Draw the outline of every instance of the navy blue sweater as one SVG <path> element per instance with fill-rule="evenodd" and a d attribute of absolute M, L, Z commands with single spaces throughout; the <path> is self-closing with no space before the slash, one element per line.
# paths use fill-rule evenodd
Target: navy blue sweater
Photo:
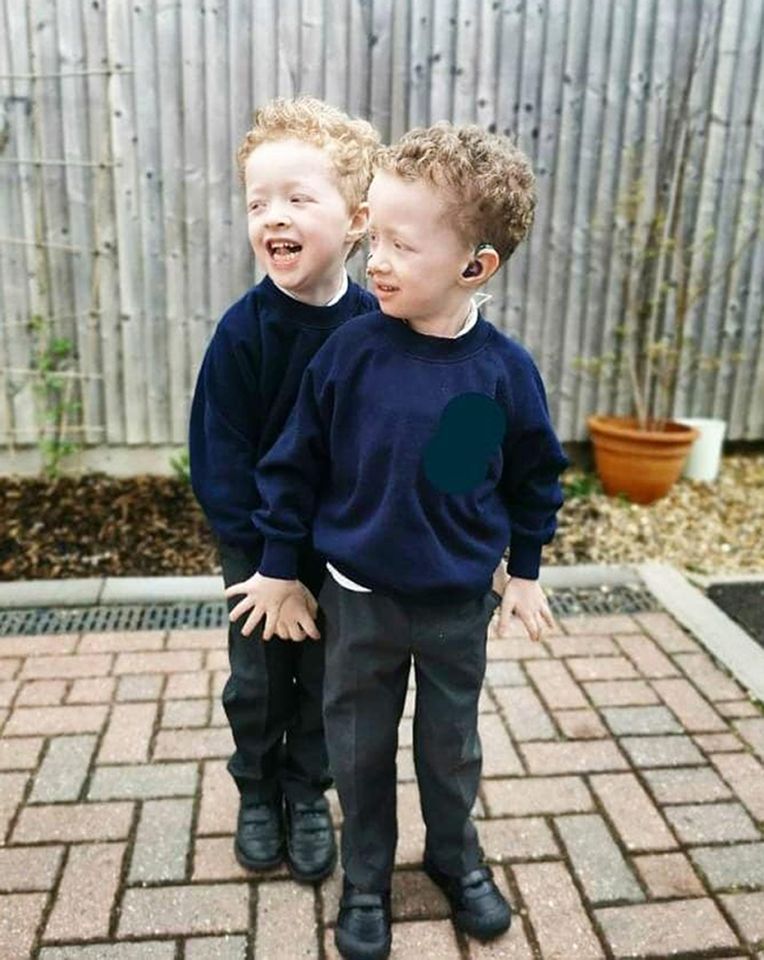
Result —
<path fill-rule="evenodd" d="M 204 356 L 193 399 L 190 422 L 190 466 L 192 487 L 216 536 L 225 543 L 247 550 L 258 564 L 263 543 L 250 518 L 259 501 L 254 474 L 256 463 L 278 437 L 293 407 L 305 367 L 332 332 L 350 318 L 376 308 L 376 298 L 351 281 L 345 294 L 335 305 L 324 307 L 305 305 L 283 294 L 267 276 L 227 310 L 219 323 Z"/>
<path fill-rule="evenodd" d="M 562 497 L 558 476 L 568 463 L 551 425 L 542 380 L 529 353 L 480 317 L 471 331 L 456 339 L 420 335 L 402 322 L 377 311 L 346 324 L 332 336 L 307 367 L 295 407 L 279 439 L 259 464 L 256 475 L 262 502 L 252 517 L 266 541 L 260 573 L 289 580 L 295 576 L 297 550 L 311 529 L 315 546 L 339 571 L 365 587 L 426 602 L 478 596 L 489 588 L 493 571 L 511 540 L 509 573 L 527 579 L 537 578 L 542 546 L 552 538 Z"/>

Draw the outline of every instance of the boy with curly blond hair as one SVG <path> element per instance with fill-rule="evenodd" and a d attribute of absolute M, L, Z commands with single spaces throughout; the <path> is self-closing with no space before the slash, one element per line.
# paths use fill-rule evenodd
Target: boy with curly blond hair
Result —
<path fill-rule="evenodd" d="M 259 465 L 257 475 L 262 501 L 253 518 L 266 543 L 257 575 L 228 589 L 228 595 L 246 594 L 230 614 L 277 617 L 282 599 L 293 589 L 300 547 L 311 534 L 331 573 L 320 594 L 327 649 L 324 708 L 330 763 L 344 815 L 342 835 L 343 894 L 335 933 L 337 948 L 346 960 L 383 960 L 391 949 L 390 890 L 396 842 L 396 737 L 412 658 L 415 672 L 414 759 L 426 831 L 424 870 L 447 895 L 457 927 L 484 940 L 508 929 L 512 913 L 486 866 L 471 817 L 481 770 L 477 704 L 486 666 L 486 629 L 497 604 L 501 603 L 500 631 L 515 613 L 535 641 L 553 621 L 538 580 L 542 546 L 552 538 L 562 497 L 558 476 L 568 463 L 551 424 L 542 380 L 528 352 L 481 317 L 472 297 L 513 252 L 531 227 L 535 203 L 534 178 L 527 158 L 506 139 L 473 127 L 437 126 L 412 131 L 380 154 L 369 193 L 371 251 L 368 267 L 382 309 L 339 329 L 308 365 L 295 406 L 283 433 Z M 502 598 L 490 589 L 493 571 L 509 543 L 509 581 Z"/>
<path fill-rule="evenodd" d="M 229 585 L 251 575 L 261 563 L 264 542 L 251 517 L 263 505 L 255 483 L 255 465 L 279 437 L 295 401 L 303 371 L 326 339 L 350 318 L 376 308 L 376 299 L 348 278 L 345 263 L 365 235 L 368 215 L 365 199 L 379 138 L 372 126 L 314 98 L 276 99 L 259 109 L 238 151 L 238 168 L 245 187 L 249 243 L 266 276 L 225 312 L 207 349 L 196 384 L 190 424 L 191 485 L 217 538 L 224 580 Z M 336 860 L 334 836 L 325 791 L 330 781 L 322 719 L 323 643 L 294 642 L 317 636 L 315 599 L 325 576 L 324 562 L 307 539 L 295 552 L 295 582 L 267 636 L 258 631 L 253 642 L 234 622 L 229 627 L 230 674 L 222 698 L 236 747 L 228 766 L 241 795 L 234 847 L 237 860 L 252 871 L 277 867 L 285 855 L 293 877 L 311 883 L 328 876 Z"/>

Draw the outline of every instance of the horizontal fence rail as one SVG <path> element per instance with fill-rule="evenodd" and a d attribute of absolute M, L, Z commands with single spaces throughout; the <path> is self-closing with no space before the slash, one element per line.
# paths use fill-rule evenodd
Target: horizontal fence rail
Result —
<path fill-rule="evenodd" d="M 232 158 L 256 107 L 275 95 L 314 94 L 372 121 L 389 142 L 409 128 L 443 119 L 479 125 L 510 136 L 531 157 L 537 176 L 539 200 L 532 235 L 489 285 L 485 315 L 531 350 L 545 377 L 553 419 L 563 440 L 585 440 L 588 414 L 630 411 L 626 357 L 619 345 L 639 257 L 638 239 L 669 179 L 677 188 L 674 142 L 684 162 L 674 206 L 681 244 L 669 248 L 657 331 L 685 330 L 679 377 L 670 389 L 671 414 L 727 418 L 730 439 L 764 439 L 764 238 L 764 0 L 205 0 L 40 0 L 0 0 L 0 447 L 13 449 L 58 428 L 86 447 L 185 444 L 190 397 L 203 350 L 222 311 L 257 277 L 246 235 L 244 201 Z M 676 111 L 685 79 L 690 93 L 678 128 Z M 359 256 L 350 271 L 362 280 Z"/>

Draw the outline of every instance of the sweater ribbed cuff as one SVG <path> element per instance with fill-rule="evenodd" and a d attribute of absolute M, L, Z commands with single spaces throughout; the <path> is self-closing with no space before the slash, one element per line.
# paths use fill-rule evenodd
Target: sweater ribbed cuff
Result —
<path fill-rule="evenodd" d="M 297 579 L 298 556 L 298 548 L 293 544 L 278 540 L 266 540 L 264 546 L 262 557 L 258 570 L 261 575 L 275 579 L 292 580 Z"/>
<path fill-rule="evenodd" d="M 542 546 L 536 541 L 514 535 L 511 540 L 507 569 L 510 576 L 515 576 L 523 579 L 534 580 L 538 579 L 541 559 Z"/>

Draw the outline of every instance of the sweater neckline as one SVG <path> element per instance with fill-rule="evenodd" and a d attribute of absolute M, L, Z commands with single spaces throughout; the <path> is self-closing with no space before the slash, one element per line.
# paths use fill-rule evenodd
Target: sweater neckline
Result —
<path fill-rule="evenodd" d="M 425 360 L 440 362 L 451 362 L 461 360 L 475 353 L 483 347 L 491 333 L 492 327 L 479 312 L 476 323 L 463 335 L 454 338 L 420 334 L 398 318 L 387 315 L 380 311 L 380 317 L 384 325 L 385 333 L 397 348 L 407 354 Z"/>
<path fill-rule="evenodd" d="M 311 329 L 327 329 L 336 327 L 348 317 L 349 298 L 355 296 L 357 285 L 349 278 L 347 289 L 341 298 L 333 304 L 323 306 L 307 304 L 290 296 L 279 289 L 267 274 L 259 285 L 261 293 L 266 301 L 279 311 L 279 314 L 300 326 Z"/>

